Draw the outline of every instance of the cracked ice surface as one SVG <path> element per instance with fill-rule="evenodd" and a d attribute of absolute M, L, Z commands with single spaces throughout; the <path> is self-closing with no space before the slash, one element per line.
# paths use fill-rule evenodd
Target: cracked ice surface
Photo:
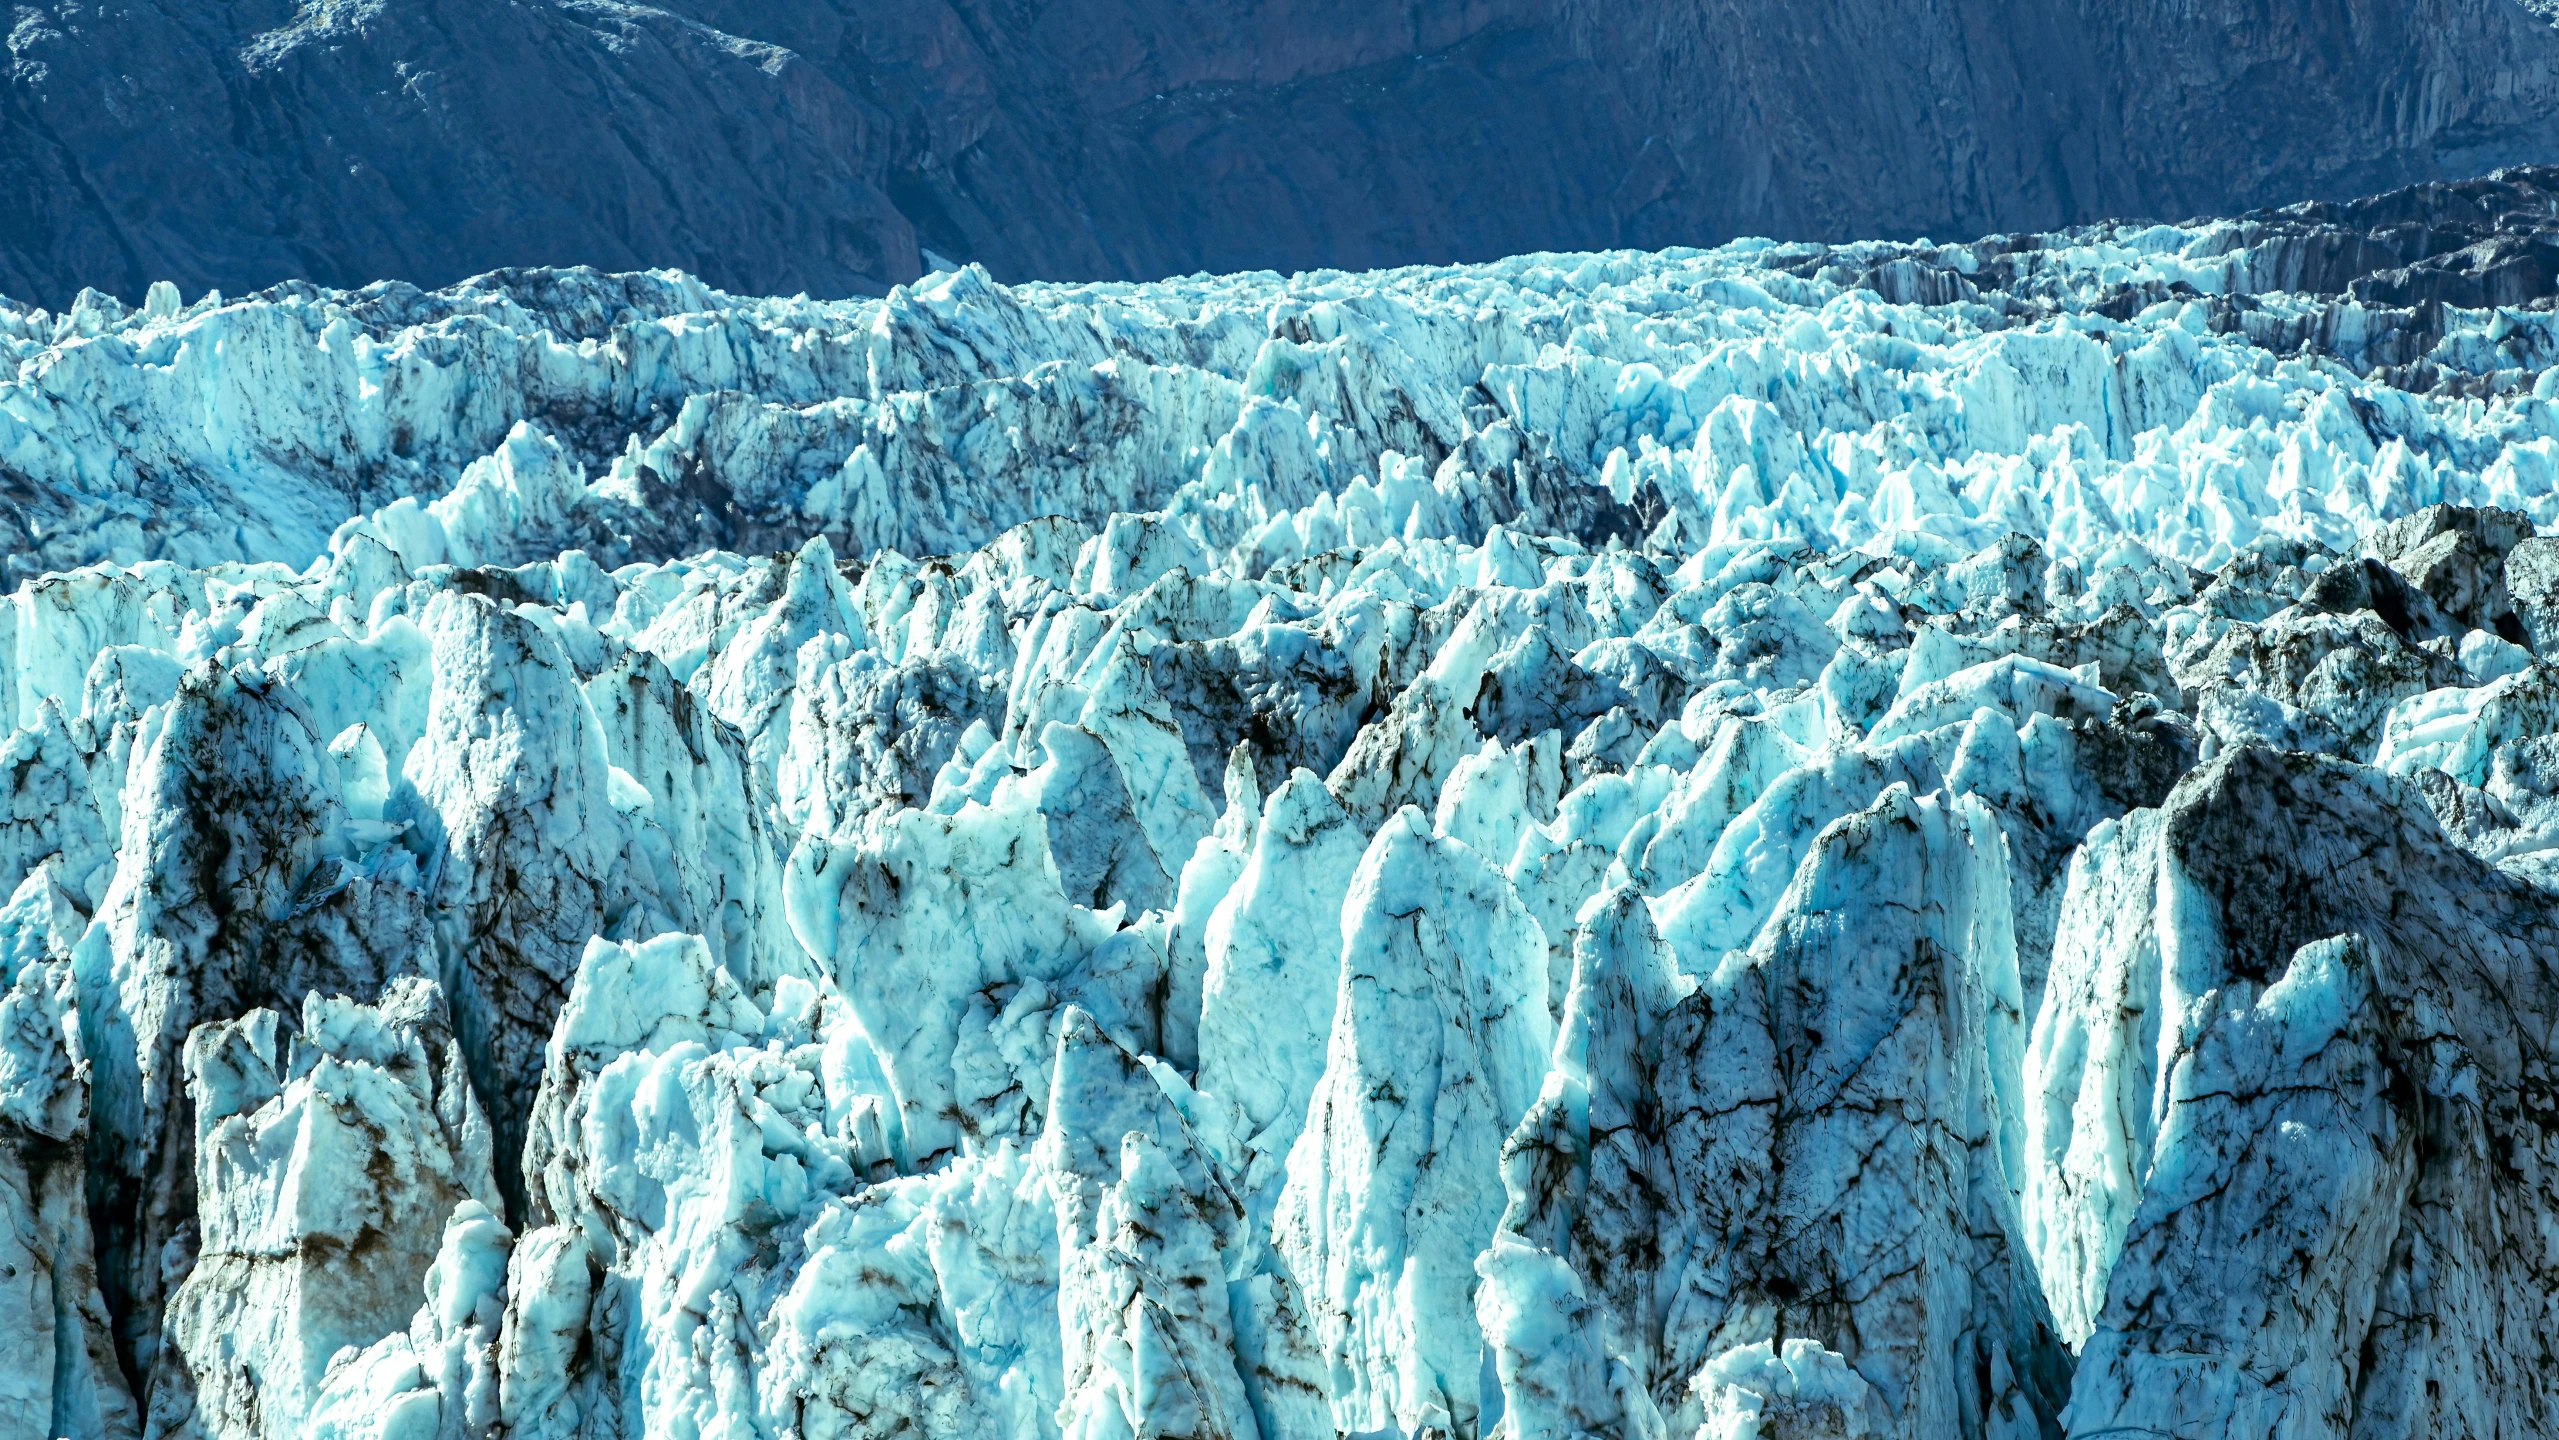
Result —
<path fill-rule="evenodd" d="M 2402 311 L 2255 291 L 2245 232 L 2097 227 L 2002 252 L 2003 293 L 1966 247 L 1735 247 L 1401 272 L 1005 288 L 968 269 L 872 303 L 734 299 L 675 275 L 519 274 L 436 293 L 291 291 L 74 325 L 0 319 L 18 366 L 0 393 L 14 594 L 0 610 L 0 1431 L 14 1436 L 423 1437 L 1619 1437 L 2540 1434 L 2559 1424 L 2559 975 L 2559 538 L 2552 311 Z M 2348 367 L 2382 352 L 2465 381 L 2418 393 Z"/>

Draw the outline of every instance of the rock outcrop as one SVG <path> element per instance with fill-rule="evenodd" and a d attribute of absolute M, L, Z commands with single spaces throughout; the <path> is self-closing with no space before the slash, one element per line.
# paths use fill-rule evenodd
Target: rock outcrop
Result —
<path fill-rule="evenodd" d="M 237 295 L 293 279 L 346 287 L 393 276 L 438 285 L 501 266 L 679 267 L 742 293 L 876 294 L 953 261 L 980 261 L 1005 279 L 1138 279 L 1210 271 L 1446 263 L 1527 252 L 1717 243 L 1743 234 L 1822 240 L 2041 231 L 2117 214 L 2174 220 L 2313 196 L 2329 199 L 2549 159 L 2559 138 L 2559 40 L 2543 7 L 2510 0 L 2355 0 L 2274 16 L 2235 0 L 2165 10 L 2088 1 L 1932 0 L 1887 11 L 1757 0 L 1715 11 L 1654 1 L 1599 9 L 1548 0 L 1378 6 L 1318 0 L 1198 8 L 1160 0 L 1007 8 L 977 1 L 474 5 L 461 0 L 209 9 L 172 0 L 100 7 L 53 0 L 15 15 L 0 143 L 13 217 L 0 235 L 0 290 L 62 311 L 83 286 L 144 306 L 155 281 Z M 2546 233 L 2450 241 L 2396 215 L 2324 228 L 2253 289 L 2369 287 L 2366 303 L 2512 303 L 2517 284 L 2547 286 L 2554 250 Z M 1895 299 L 1951 301 L 1972 281 L 1924 258 L 1850 257 Z"/>

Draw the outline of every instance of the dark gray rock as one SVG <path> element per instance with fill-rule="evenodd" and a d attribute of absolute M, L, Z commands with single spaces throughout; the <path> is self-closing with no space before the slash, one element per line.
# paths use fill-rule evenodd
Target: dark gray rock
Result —
<path fill-rule="evenodd" d="M 2467 853 L 2438 817 L 2469 825 L 2461 796 L 2420 793 L 2370 769 L 2323 757 L 2242 747 L 2186 777 L 2153 822 L 2121 832 L 2156 837 L 2084 863 L 2119 866 L 2136 904 L 2109 908 L 2125 933 L 2178 934 L 2131 986 L 2092 988 L 2062 956 L 2036 1034 L 2039 1055 L 2077 1024 L 2094 1032 L 2081 1054 L 2129 1056 L 2128 1092 L 2159 1096 L 2131 1145 L 2137 1179 L 2102 1307 L 2080 1352 L 2070 1407 L 2070 1435 L 2195 1433 L 2233 1412 L 2287 1415 L 2319 1434 L 2521 1434 L 2547 1429 L 2555 1398 L 2547 1345 L 2510 1348 L 2498 1336 L 2546 1334 L 2555 1302 L 2545 1235 L 2559 1207 L 2550 1179 L 2552 1091 L 2545 1053 L 2559 1001 L 2551 938 L 2559 928 L 2551 897 Z M 2078 1125 L 2100 1124 L 2093 1085 L 2070 1113 L 2081 1072 L 2065 1064 L 2035 1101 Z M 2080 903 L 2111 906 L 2102 882 L 2066 904 Z M 2111 1053 L 2105 1041 L 2139 1026 L 2140 1040 Z"/>
<path fill-rule="evenodd" d="M 2518 512 L 2438 504 L 2385 526 L 2368 538 L 2365 549 L 2382 560 L 2449 623 L 2446 632 L 2456 637 L 2468 629 L 2492 630 L 2511 641 L 2523 642 L 2528 634 L 2515 619 L 2504 571 L 2507 558 L 2518 542 L 2533 535 L 2530 518 Z"/>
<path fill-rule="evenodd" d="M 2424 182 L 2346 201 L 2305 201 L 2212 222 L 2200 242 L 2183 247 L 2187 259 L 2218 259 L 2243 281 L 2235 288 L 2208 296 L 2183 280 L 2114 281 L 2095 292 L 2059 283 L 2045 251 L 2092 241 L 2121 242 L 2121 227 L 2074 227 L 2050 234 L 1993 235 L 1963 246 L 1863 244 L 1789 247 L 1776 262 L 1796 275 L 1869 288 L 1894 303 L 1978 304 L 2018 324 L 2060 312 L 2093 313 L 2121 322 L 2164 300 L 2199 303 L 2209 329 L 2277 352 L 2328 355 L 2403 389 L 2490 395 L 2529 381 L 2546 362 L 2512 351 L 2487 372 L 2468 372 L 2436 351 L 2456 319 L 2446 308 L 2547 307 L 2559 289 L 2559 169 L 2525 164 L 2470 179 Z M 2387 423 L 2374 412 L 2358 412 L 2377 443 L 2387 438 Z"/>
<path fill-rule="evenodd" d="M 2526 633 L 2528 646 L 2543 656 L 2559 655 L 2559 536 L 2523 540 L 2516 545 L 2507 558 L 2505 577 L 2517 625 Z"/>
<path fill-rule="evenodd" d="M 17 10 L 0 125 L 0 290 L 60 308 L 85 284 L 137 303 L 155 278 L 238 293 L 294 276 L 342 286 L 394 275 L 432 285 L 505 265 L 680 266 L 741 292 L 873 292 L 927 269 L 926 248 L 1014 279 L 1474 259 L 1540 249 L 1691 244 L 1756 233 L 1821 238 L 2037 230 L 2113 214 L 2220 214 L 2283 197 L 2346 195 L 2559 154 L 2559 33 L 2514 0 L 2354 0 L 2275 16 L 2235 0 L 2183 8 L 1934 0 L 1887 8 L 1755 1 L 1724 9 L 1651 3 L 1591 10 L 1554 0 L 1388 5 L 1306 0 L 1200 7 L 1145 0 L 1040 7 L 983 0 L 680 0 L 663 8 L 596 0 L 87 5 L 54 0 Z M 2389 305 L 2507 303 L 2549 292 L 2557 249 L 2545 235 L 2443 228 L 2423 204 L 2413 216 L 2268 218 L 2285 244 L 2250 257 Z M 1874 286 L 1900 298 L 1957 299 L 1980 281 L 1912 255 L 1872 258 Z"/>

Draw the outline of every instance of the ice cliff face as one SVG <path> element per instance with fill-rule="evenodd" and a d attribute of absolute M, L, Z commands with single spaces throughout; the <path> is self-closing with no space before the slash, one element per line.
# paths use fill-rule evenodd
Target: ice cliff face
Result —
<path fill-rule="evenodd" d="M 2533 1435 L 2559 1423 L 2559 1109 L 2559 324 L 2531 234 L 2545 179 L 2522 174 L 2330 213 L 1984 242 L 1531 257 L 1484 268 L 1006 289 L 967 269 L 871 303 L 738 300 L 674 274 L 521 273 L 432 294 L 400 287 L 0 316 L 19 363 L 0 400 L 14 595 L 0 611 L 0 1430 L 14 1436 L 400 1437 L 1616 1437 Z"/>

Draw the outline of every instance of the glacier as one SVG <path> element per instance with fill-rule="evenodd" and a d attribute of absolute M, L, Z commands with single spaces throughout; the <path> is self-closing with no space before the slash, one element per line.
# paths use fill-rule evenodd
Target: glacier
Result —
<path fill-rule="evenodd" d="M 0 609 L 0 1434 L 35 1437 L 1158 1440 L 2533 1435 L 2559 1416 L 2559 317 L 2539 237 L 2559 221 L 2559 175 L 2511 172 L 2339 220 L 2333 210 L 2002 238 L 1527 256 L 1452 268 L 1008 287 L 967 266 L 866 301 L 732 297 L 675 272 L 509 271 L 434 293 L 399 284 L 0 309 L 0 506 L 11 595 Z M 2409 206 L 2478 219 L 2405 244 Z"/>

